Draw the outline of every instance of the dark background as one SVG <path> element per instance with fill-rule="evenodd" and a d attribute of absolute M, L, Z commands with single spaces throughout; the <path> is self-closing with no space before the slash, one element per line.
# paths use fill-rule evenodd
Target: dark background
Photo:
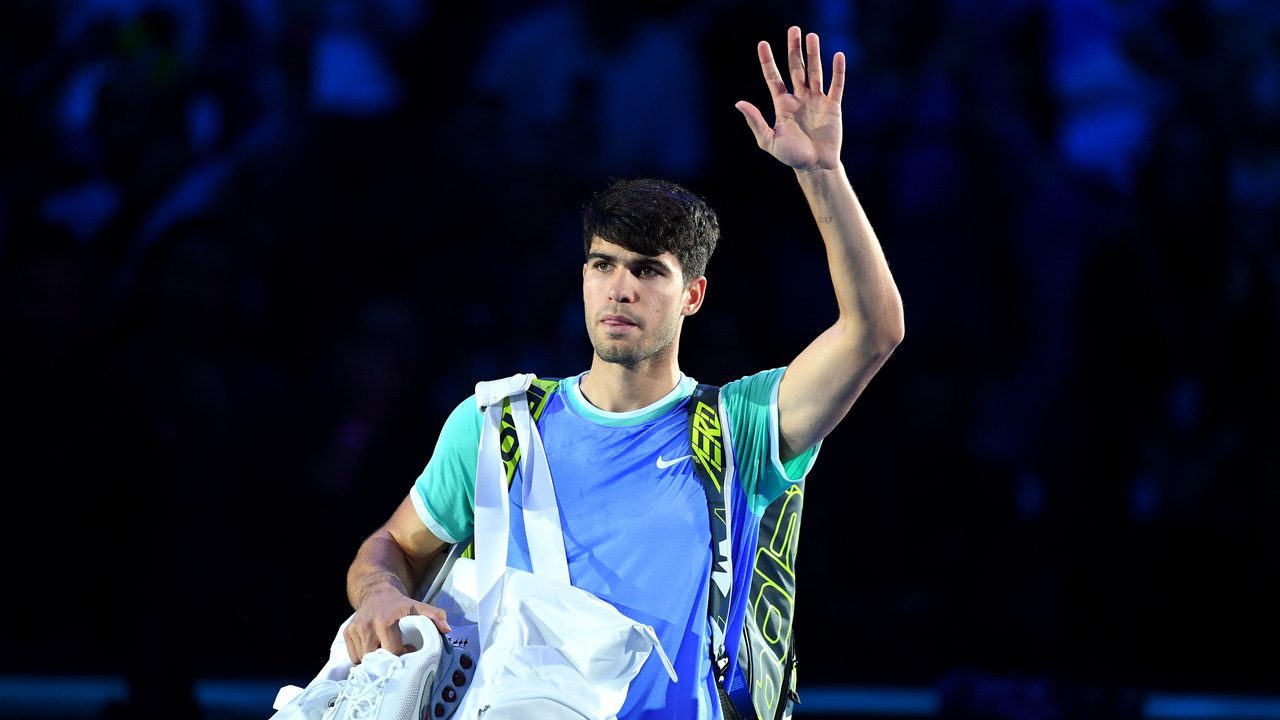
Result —
<path fill-rule="evenodd" d="M 714 384 L 787 362 L 836 315 L 820 240 L 791 172 L 759 150 L 733 102 L 747 98 L 772 116 L 753 47 L 763 38 L 782 54 L 789 24 L 821 33 L 826 68 L 837 49 L 849 55 L 843 158 L 904 296 L 908 337 L 826 444 L 810 479 L 800 555 L 797 627 L 802 683 L 958 687 L 976 678 L 1025 678 L 1093 691 L 1276 692 L 1280 558 L 1280 347 L 1280 6 L 1268 0 L 918 2 L 810 0 L 613 3 L 508 1 L 6 2 L 0 33 L 0 399 L 3 415 L 6 605 L 0 673 L 124 674 L 140 696 L 173 694 L 190 678 L 310 679 L 347 612 L 343 574 L 359 542 L 392 511 L 427 460 L 444 416 L 479 381 L 525 371 L 563 377 L 590 361 L 581 314 L 579 212 L 588 195 L 614 177 L 659 175 L 688 185 L 720 211 L 723 231 L 703 311 L 686 323 L 682 369 Z"/>

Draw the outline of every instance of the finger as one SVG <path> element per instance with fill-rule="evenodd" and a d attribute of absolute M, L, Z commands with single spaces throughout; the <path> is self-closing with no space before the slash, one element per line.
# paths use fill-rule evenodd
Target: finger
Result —
<path fill-rule="evenodd" d="M 793 89 L 797 91 L 805 85 L 805 68 L 801 48 L 801 32 L 799 27 L 793 25 L 788 31 L 788 63 Z"/>
<path fill-rule="evenodd" d="M 394 655 L 399 655 L 403 654 L 405 650 L 401 633 L 399 627 L 398 621 L 392 623 L 389 627 L 383 627 L 379 629 L 378 637 L 381 647 Z"/>
<path fill-rule="evenodd" d="M 761 41 L 758 45 L 758 55 L 763 75 L 772 97 L 776 98 L 787 93 L 787 87 L 776 64 L 770 47 L 767 41 Z"/>
<path fill-rule="evenodd" d="M 837 52 L 833 58 L 832 79 L 828 96 L 837 106 L 841 103 L 846 77 L 846 59 L 843 52 Z"/>
<path fill-rule="evenodd" d="M 353 664 L 360 664 L 365 654 L 371 652 L 377 648 L 376 639 L 366 637 L 363 633 L 359 633 L 349 626 L 344 631 L 344 641 L 348 654 L 349 658 Z"/>
<path fill-rule="evenodd" d="M 358 640 L 354 635 L 350 625 L 343 632 L 344 642 L 349 658 L 353 664 L 359 664 L 363 654 L 360 649 Z"/>
<path fill-rule="evenodd" d="M 769 141 L 772 135 L 772 130 L 757 107 L 746 101 L 740 101 L 734 105 L 743 115 L 759 146 L 763 149 L 767 149 Z"/>
<path fill-rule="evenodd" d="M 434 606 L 423 604 L 419 609 L 418 614 L 430 619 L 440 633 L 445 635 L 453 631 L 447 620 L 447 615 L 444 610 Z"/>
<path fill-rule="evenodd" d="M 808 61 L 808 86 L 811 91 L 821 94 L 824 89 L 822 59 L 818 35 L 814 33 L 809 33 L 806 39 L 806 57 Z"/>

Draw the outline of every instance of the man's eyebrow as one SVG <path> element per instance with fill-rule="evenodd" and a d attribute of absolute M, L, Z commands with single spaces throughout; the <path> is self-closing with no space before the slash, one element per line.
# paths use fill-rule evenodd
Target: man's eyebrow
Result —
<path fill-rule="evenodd" d="M 643 257 L 627 264 L 629 267 L 638 268 L 649 268 L 665 272 L 669 272 L 670 268 L 664 263 L 657 258 Z"/>
<path fill-rule="evenodd" d="M 676 271 L 657 257 L 644 256 L 642 255 L 630 260 L 621 260 L 615 255 L 599 251 L 592 251 L 587 254 L 587 261 L 600 260 L 616 265 L 622 265 L 631 269 L 649 268 L 655 271 L 669 274 Z"/>

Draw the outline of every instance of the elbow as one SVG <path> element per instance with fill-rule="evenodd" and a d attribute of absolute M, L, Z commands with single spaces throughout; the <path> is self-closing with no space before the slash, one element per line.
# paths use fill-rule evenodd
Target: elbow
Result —
<path fill-rule="evenodd" d="M 905 321 L 902 301 L 895 289 L 881 297 L 878 303 L 868 306 L 862 315 L 864 319 L 861 324 L 861 345 L 869 350 L 878 358 L 887 358 L 903 340 L 905 336 Z"/>
<path fill-rule="evenodd" d="M 870 340 L 867 345 L 871 352 L 873 364 L 878 367 L 884 363 L 892 354 L 902 341 L 903 335 L 901 331 L 893 333 L 883 333 Z"/>
<path fill-rule="evenodd" d="M 891 311 L 879 313 L 872 316 L 837 323 L 838 332 L 848 343 L 846 347 L 854 354 L 861 357 L 862 362 L 878 366 L 889 357 L 905 337 L 905 326 L 900 305 Z"/>
<path fill-rule="evenodd" d="M 901 313 L 897 314 L 896 321 L 883 331 L 882 343 L 886 348 L 886 354 L 891 352 L 905 339 L 905 324 Z"/>
<path fill-rule="evenodd" d="M 903 313 L 900 305 L 892 312 L 885 313 L 869 334 L 868 345 L 879 358 L 887 358 L 905 338 L 905 326 Z"/>
<path fill-rule="evenodd" d="M 904 336 L 903 327 L 900 323 L 895 325 L 887 325 L 870 328 L 860 334 L 859 339 L 851 349 L 855 358 L 855 363 L 861 367 L 877 368 L 881 367 L 902 341 Z"/>

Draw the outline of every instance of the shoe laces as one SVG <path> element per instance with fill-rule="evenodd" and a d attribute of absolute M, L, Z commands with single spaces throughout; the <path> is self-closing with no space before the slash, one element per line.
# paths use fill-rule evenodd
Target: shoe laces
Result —
<path fill-rule="evenodd" d="M 353 720 L 364 718 L 375 718 L 379 701 L 388 683 L 395 673 L 405 665 L 404 659 L 387 653 L 376 653 L 369 656 L 359 665 L 353 667 L 346 685 L 342 692 L 349 704 L 349 712 L 347 716 Z"/>

